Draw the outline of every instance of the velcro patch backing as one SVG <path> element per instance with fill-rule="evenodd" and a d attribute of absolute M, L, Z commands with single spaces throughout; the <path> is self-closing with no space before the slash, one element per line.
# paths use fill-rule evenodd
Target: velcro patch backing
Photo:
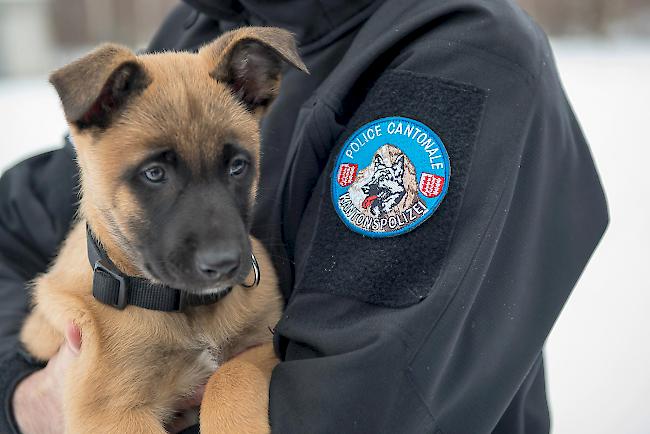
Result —
<path fill-rule="evenodd" d="M 355 298 L 369 303 L 392 307 L 403 307 L 419 302 L 429 294 L 440 273 L 462 201 L 485 102 L 485 92 L 473 87 L 404 71 L 393 71 L 384 74 L 375 84 L 348 124 L 348 128 L 333 151 L 326 169 L 321 176 L 303 218 L 299 232 L 296 255 L 296 291 L 322 292 Z M 330 188 L 331 175 L 336 158 L 347 138 L 363 125 L 378 119 L 393 116 L 411 118 L 428 126 L 441 138 L 447 150 L 451 164 L 451 175 L 446 196 L 433 216 L 410 232 L 388 238 L 368 238 L 352 231 L 344 224 L 334 208 Z"/>

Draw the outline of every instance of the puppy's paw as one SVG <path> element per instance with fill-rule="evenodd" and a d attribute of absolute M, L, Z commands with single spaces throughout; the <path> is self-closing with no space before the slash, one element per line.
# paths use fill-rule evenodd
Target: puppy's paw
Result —
<path fill-rule="evenodd" d="M 205 434 L 220 433 L 242 433 L 251 434 L 270 433 L 268 418 L 268 405 L 270 378 L 272 370 L 278 361 L 274 353 L 272 344 L 266 344 L 251 349 L 227 362 L 214 373 L 207 384 L 200 411 L 200 421 L 201 433 Z"/>

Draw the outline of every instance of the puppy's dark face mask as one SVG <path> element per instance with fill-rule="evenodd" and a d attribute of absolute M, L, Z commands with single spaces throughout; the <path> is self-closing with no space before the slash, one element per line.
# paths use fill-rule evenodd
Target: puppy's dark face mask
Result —
<path fill-rule="evenodd" d="M 248 236 L 258 179 L 259 157 L 259 121 L 278 92 L 283 61 L 306 71 L 297 54 L 293 38 L 287 31 L 271 28 L 245 28 L 226 34 L 200 50 L 198 54 L 166 53 L 138 56 L 122 46 L 107 45 L 52 74 L 51 81 L 59 93 L 77 150 L 82 177 L 81 212 L 115 263 L 126 273 L 141 275 L 170 286 L 200 293 L 209 293 L 243 282 L 249 273 L 251 265 L 251 244 Z"/>
<path fill-rule="evenodd" d="M 202 164 L 194 164 L 173 146 L 160 150 L 123 173 L 123 182 L 126 188 L 135 199 L 140 210 L 136 218 L 125 217 L 127 229 L 136 250 L 139 264 L 145 275 L 171 286 L 201 292 L 209 292 L 243 282 L 249 272 L 251 263 L 251 249 L 248 236 L 254 191 L 257 174 L 257 157 L 234 140 L 214 146 L 220 150 L 204 160 Z"/>

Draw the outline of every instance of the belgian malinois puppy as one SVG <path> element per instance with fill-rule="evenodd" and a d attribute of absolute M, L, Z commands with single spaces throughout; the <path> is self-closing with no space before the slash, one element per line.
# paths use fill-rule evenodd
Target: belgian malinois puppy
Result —
<path fill-rule="evenodd" d="M 48 272 L 34 280 L 33 311 L 23 327 L 21 338 L 29 352 L 45 361 L 54 355 L 62 343 L 65 325 L 71 320 L 83 331 L 82 351 L 69 372 L 64 393 L 64 414 L 67 433 L 165 433 L 176 403 L 207 382 L 217 366 L 248 348 L 257 347 L 221 367 L 209 382 L 201 410 L 202 432 L 267 432 L 268 380 L 275 360 L 269 343 L 283 306 L 272 266 L 261 244 L 248 234 L 258 181 L 260 119 L 278 92 L 283 61 L 306 72 L 290 33 L 276 28 L 250 27 L 228 32 L 196 53 L 167 52 L 137 56 L 125 47 L 109 44 L 54 72 L 49 79 L 59 94 L 75 147 L 81 175 L 80 217 Z M 119 303 L 118 308 L 99 302 L 93 295 L 94 272 L 86 245 L 91 235 L 122 274 L 180 290 L 194 297 L 199 295 L 218 300 L 210 303 L 179 306 L 179 312 L 163 312 Z M 262 282 L 254 288 L 243 287 L 254 279 L 251 256 L 259 261 Z"/>

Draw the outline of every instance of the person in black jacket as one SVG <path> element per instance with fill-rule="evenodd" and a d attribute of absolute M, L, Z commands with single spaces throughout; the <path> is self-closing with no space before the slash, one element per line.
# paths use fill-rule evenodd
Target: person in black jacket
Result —
<path fill-rule="evenodd" d="M 169 15 L 148 50 L 194 50 L 223 32 L 244 25 L 273 25 L 294 31 L 310 76 L 287 70 L 279 94 L 263 124 L 261 182 L 253 231 L 272 253 L 288 306 L 275 331 L 275 347 L 282 361 L 274 371 L 270 391 L 270 423 L 275 433 L 549 433 L 542 349 L 548 333 L 609 222 L 604 195 L 587 145 L 562 89 L 546 37 L 533 21 L 510 1 L 452 0 L 289 0 L 279 3 L 254 0 L 187 0 Z M 28 309 L 28 281 L 47 267 L 69 228 L 75 212 L 77 173 L 70 143 L 58 150 L 34 157 L 5 172 L 0 182 L 0 348 L 4 358 L 0 371 L 5 410 L 0 417 L 0 432 L 17 432 L 12 397 L 16 384 L 40 368 L 17 346 L 17 334 Z"/>

